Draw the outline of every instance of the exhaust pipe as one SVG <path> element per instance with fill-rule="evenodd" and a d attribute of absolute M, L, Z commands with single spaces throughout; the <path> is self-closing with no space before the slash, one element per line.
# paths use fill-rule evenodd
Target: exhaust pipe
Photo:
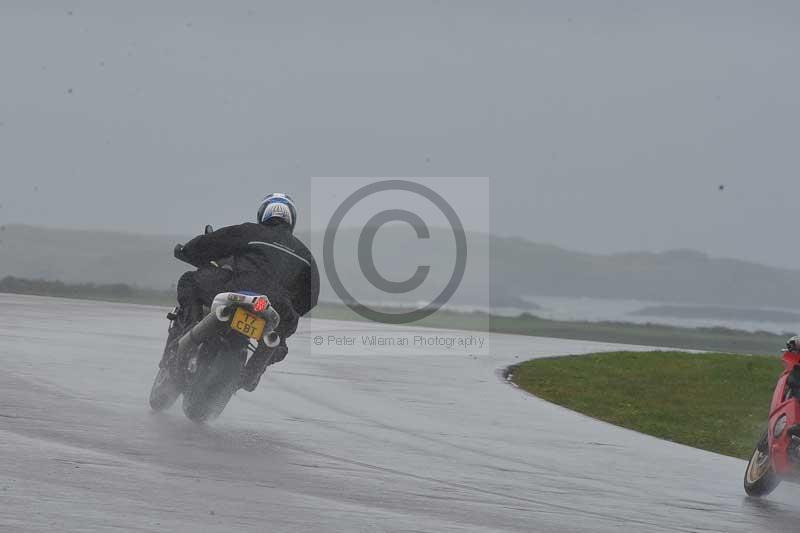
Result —
<path fill-rule="evenodd" d="M 199 346 L 202 342 L 209 338 L 215 333 L 222 322 L 217 318 L 216 313 L 210 313 L 178 340 L 178 357 L 182 358 L 183 356 Z"/>
<path fill-rule="evenodd" d="M 269 348 L 274 348 L 279 345 L 281 340 L 279 335 L 274 331 L 269 332 L 264 338 L 265 345 Z"/>

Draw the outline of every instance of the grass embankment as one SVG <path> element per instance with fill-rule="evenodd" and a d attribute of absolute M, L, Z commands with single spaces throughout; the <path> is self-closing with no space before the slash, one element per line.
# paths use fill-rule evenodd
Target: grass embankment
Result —
<path fill-rule="evenodd" d="M 544 399 L 599 419 L 657 437 L 731 456 L 747 459 L 765 426 L 772 392 L 781 368 L 780 359 L 773 357 L 720 354 L 692 354 L 681 352 L 612 352 L 588 355 L 572 356 L 533 360 L 514 366 L 512 380 L 522 388 Z"/>

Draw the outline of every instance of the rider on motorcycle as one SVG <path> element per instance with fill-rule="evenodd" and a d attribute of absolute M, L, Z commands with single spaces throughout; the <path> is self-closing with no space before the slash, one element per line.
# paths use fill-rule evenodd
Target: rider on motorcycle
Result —
<path fill-rule="evenodd" d="M 258 209 L 257 222 L 226 227 L 192 239 L 176 252 L 180 258 L 200 267 L 182 275 L 177 284 L 178 316 L 181 333 L 186 331 L 203 316 L 203 305 L 209 306 L 218 293 L 246 290 L 267 295 L 280 316 L 280 323 L 276 331 L 282 340 L 276 348 L 269 348 L 262 342 L 247 362 L 240 380 L 240 387 L 248 391 L 254 390 L 267 366 L 283 360 L 289 351 L 284 340 L 295 332 L 299 318 L 316 306 L 319 293 L 319 273 L 313 257 L 307 247 L 292 234 L 298 217 L 292 198 L 282 193 L 274 193 L 265 198 Z"/>

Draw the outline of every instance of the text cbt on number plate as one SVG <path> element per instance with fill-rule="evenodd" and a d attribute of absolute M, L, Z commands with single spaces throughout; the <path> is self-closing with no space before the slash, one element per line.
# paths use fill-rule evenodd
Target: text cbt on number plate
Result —
<path fill-rule="evenodd" d="M 266 324 L 266 320 L 240 307 L 235 312 L 230 324 L 231 329 L 241 333 L 253 339 L 260 340 L 263 338 L 264 330 Z"/>

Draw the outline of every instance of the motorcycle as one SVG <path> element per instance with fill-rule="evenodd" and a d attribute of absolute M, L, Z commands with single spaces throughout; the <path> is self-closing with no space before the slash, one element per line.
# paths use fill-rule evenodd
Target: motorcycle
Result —
<path fill-rule="evenodd" d="M 767 430 L 763 433 L 756 446 L 745 470 L 744 483 L 745 492 L 750 496 L 759 497 L 769 494 L 777 487 L 782 480 L 798 481 L 800 458 L 800 337 L 791 337 L 787 343 L 787 347 L 782 356 L 784 370 L 779 378 L 772 396 Z"/>
<path fill-rule="evenodd" d="M 170 321 L 164 357 L 151 389 L 149 400 L 151 408 L 157 412 L 169 409 L 183 394 L 182 409 L 187 418 L 197 422 L 209 421 L 219 416 L 239 387 L 239 380 L 248 357 L 262 342 L 271 349 L 279 345 L 280 337 L 275 331 L 280 321 L 279 313 L 271 305 L 267 295 L 246 291 L 219 293 L 208 308 L 204 308 L 204 317 L 184 333 L 180 334 L 182 326 L 179 322 L 182 315 L 178 307 L 166 316 Z M 182 256 L 182 245 L 177 244 L 174 253 L 176 258 L 198 267 Z M 206 226 L 206 234 L 214 230 L 210 226 Z"/>

